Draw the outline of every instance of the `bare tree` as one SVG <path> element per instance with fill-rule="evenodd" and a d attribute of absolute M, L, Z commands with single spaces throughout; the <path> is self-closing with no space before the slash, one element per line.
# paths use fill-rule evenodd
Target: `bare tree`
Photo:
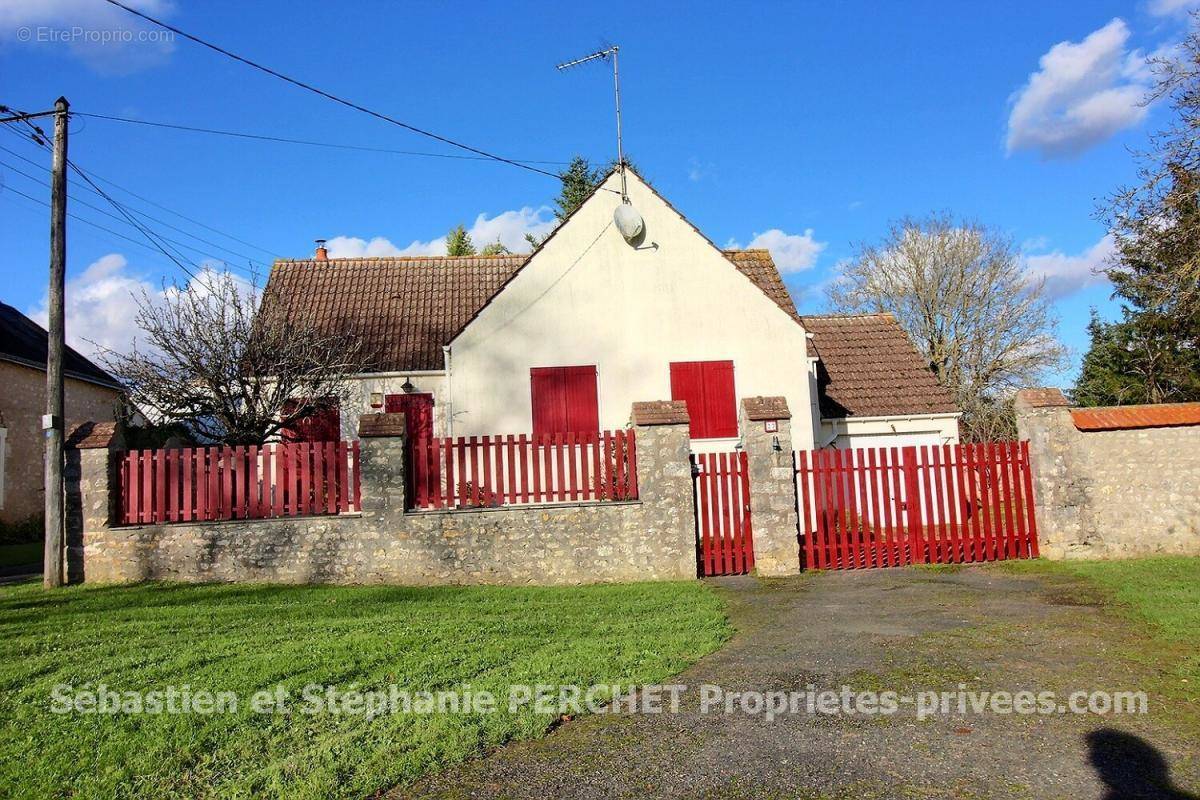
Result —
<path fill-rule="evenodd" d="M 135 320 L 145 336 L 145 345 L 125 354 L 109 351 L 100 357 L 107 369 L 125 385 L 133 402 L 157 422 L 182 424 L 199 440 L 235 444 L 260 444 L 329 407 L 349 398 L 350 376 L 367 370 L 368 360 L 358 337 L 336 325 L 324 330 L 295 320 L 299 315 L 279 303 L 267 303 L 259 312 L 259 290 L 227 273 L 206 272 L 185 286 L 169 286 L 158 302 L 143 293 Z"/>
<path fill-rule="evenodd" d="M 978 224 L 958 222 L 948 215 L 935 215 L 921 220 L 906 219 L 894 224 L 881 244 L 860 247 L 856 257 L 827 292 L 832 306 L 842 312 L 892 312 L 938 378 L 953 391 L 963 415 L 963 437 L 976 441 L 1014 434 L 1010 399 L 1014 389 L 1035 383 L 1043 373 L 1062 364 L 1066 352 L 1055 336 L 1055 322 L 1042 282 L 1030 282 L 1013 244 L 1005 237 Z"/>

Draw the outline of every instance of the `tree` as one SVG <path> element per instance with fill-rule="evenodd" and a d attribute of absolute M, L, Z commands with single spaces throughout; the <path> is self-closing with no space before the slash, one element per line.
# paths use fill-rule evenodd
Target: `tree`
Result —
<path fill-rule="evenodd" d="M 559 174 L 561 185 L 559 196 L 554 200 L 555 208 L 554 213 L 559 225 L 576 210 L 591 194 L 617 164 L 615 160 L 605 168 L 592 168 L 590 161 L 581 155 L 576 155 L 572 159 L 566 169 Z M 526 233 L 525 238 L 532 248 L 537 249 L 547 236 L 539 237 L 531 233 Z M 626 165 L 630 163 L 627 158 Z"/>
<path fill-rule="evenodd" d="M 464 226 L 460 224 L 448 232 L 446 239 L 447 256 L 471 256 L 476 254 L 476 250 L 469 234 L 466 230 Z"/>
<path fill-rule="evenodd" d="M 196 440 L 230 444 L 262 444 L 303 419 L 349 399 L 350 376 L 367 371 L 370 361 L 358 338 L 336 323 L 324 328 L 296 321 L 300 316 L 278 303 L 267 303 L 256 313 L 259 298 L 255 285 L 246 285 L 228 273 L 205 272 L 185 286 L 169 286 L 158 303 L 143 294 L 134 320 L 145 335 L 146 345 L 124 354 L 109 351 L 100 358 L 108 370 L 125 386 L 132 402 L 157 424 L 181 424 Z"/>
<path fill-rule="evenodd" d="M 1145 102 L 1166 98 L 1177 117 L 1172 125 L 1151 138 L 1150 149 L 1136 154 L 1139 184 L 1117 190 L 1097 213 L 1115 239 L 1115 255 L 1105 270 L 1121 303 L 1121 319 L 1105 323 L 1094 317 L 1089 329 L 1092 341 L 1075 392 L 1078 402 L 1086 404 L 1149 403 L 1200 399 L 1200 123 L 1200 17 L 1193 15 L 1191 31 L 1175 56 L 1152 59 L 1150 64 L 1159 81 Z"/>
<path fill-rule="evenodd" d="M 480 255 L 485 256 L 509 255 L 511 252 L 506 246 L 497 239 L 497 241 L 487 245 L 480 251 Z"/>
<path fill-rule="evenodd" d="M 893 224 L 887 236 L 877 245 L 862 246 L 841 277 L 827 290 L 831 306 L 841 312 L 892 312 L 941 382 L 953 392 L 961 410 L 963 436 L 970 442 L 1012 434 L 1015 430 L 1011 412 L 1011 395 L 1015 389 L 1037 382 L 1043 373 L 1062 364 L 1066 352 L 1055 336 L 1055 322 L 1042 283 L 1027 280 L 1021 259 L 1009 239 L 978 224 L 958 222 L 946 214 L 920 219 L 905 219 Z"/>

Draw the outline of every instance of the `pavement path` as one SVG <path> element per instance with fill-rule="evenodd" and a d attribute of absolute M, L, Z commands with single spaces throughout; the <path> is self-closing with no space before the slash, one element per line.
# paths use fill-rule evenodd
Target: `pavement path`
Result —
<path fill-rule="evenodd" d="M 1059 691 L 1138 689 L 1148 673 L 1125 655 L 1142 634 L 1070 587 L 1042 577 L 1016 577 L 991 567 L 955 570 L 903 569 L 811 574 L 787 580 L 727 579 L 715 584 L 726 597 L 737 634 L 725 648 L 700 661 L 677 679 L 690 687 L 677 714 L 593 715 L 570 721 L 542 739 L 512 745 L 394 792 L 391 797 L 520 798 L 680 797 L 879 798 L 1195 798 L 1184 787 L 1200 787 L 1200 739 L 1155 719 L 1156 701 L 1146 716 L 947 714 L 919 721 L 911 705 L 890 716 L 788 714 L 769 721 L 761 713 L 700 714 L 699 685 L 718 685 L 728 692 L 853 688 L 857 690 L 932 691 L 1026 689 Z"/>

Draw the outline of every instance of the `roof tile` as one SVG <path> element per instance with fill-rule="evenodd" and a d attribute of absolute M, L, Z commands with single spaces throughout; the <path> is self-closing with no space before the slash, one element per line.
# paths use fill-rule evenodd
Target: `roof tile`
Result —
<path fill-rule="evenodd" d="M 953 413 L 958 410 L 952 396 L 923 361 L 897 320 L 890 313 L 835 316 L 803 316 L 802 323 L 811 334 L 821 361 L 821 413 L 824 418 L 834 418 Z"/>
<path fill-rule="evenodd" d="M 1074 424 L 1079 431 L 1095 431 L 1200 425 L 1200 402 L 1140 405 L 1071 409 L 1071 415 Z"/>
<path fill-rule="evenodd" d="M 634 425 L 645 426 L 679 424 L 688 424 L 690 419 L 685 401 L 673 401 L 638 401 L 633 403 L 631 419 Z"/>

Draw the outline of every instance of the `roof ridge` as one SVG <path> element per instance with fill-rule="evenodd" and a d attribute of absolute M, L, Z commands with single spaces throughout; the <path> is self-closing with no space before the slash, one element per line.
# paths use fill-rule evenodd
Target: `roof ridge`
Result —
<path fill-rule="evenodd" d="M 895 315 L 889 311 L 881 312 L 841 313 L 805 314 L 801 314 L 802 319 L 854 319 L 877 318 L 896 320 Z"/>
<path fill-rule="evenodd" d="M 391 262 L 414 261 L 442 261 L 476 259 L 481 260 L 527 259 L 531 254 L 527 253 L 510 253 L 506 254 L 472 255 L 461 256 L 437 255 L 362 256 L 358 257 L 345 257 L 321 259 L 311 258 L 276 258 L 274 264 L 314 263 L 380 261 Z"/>

